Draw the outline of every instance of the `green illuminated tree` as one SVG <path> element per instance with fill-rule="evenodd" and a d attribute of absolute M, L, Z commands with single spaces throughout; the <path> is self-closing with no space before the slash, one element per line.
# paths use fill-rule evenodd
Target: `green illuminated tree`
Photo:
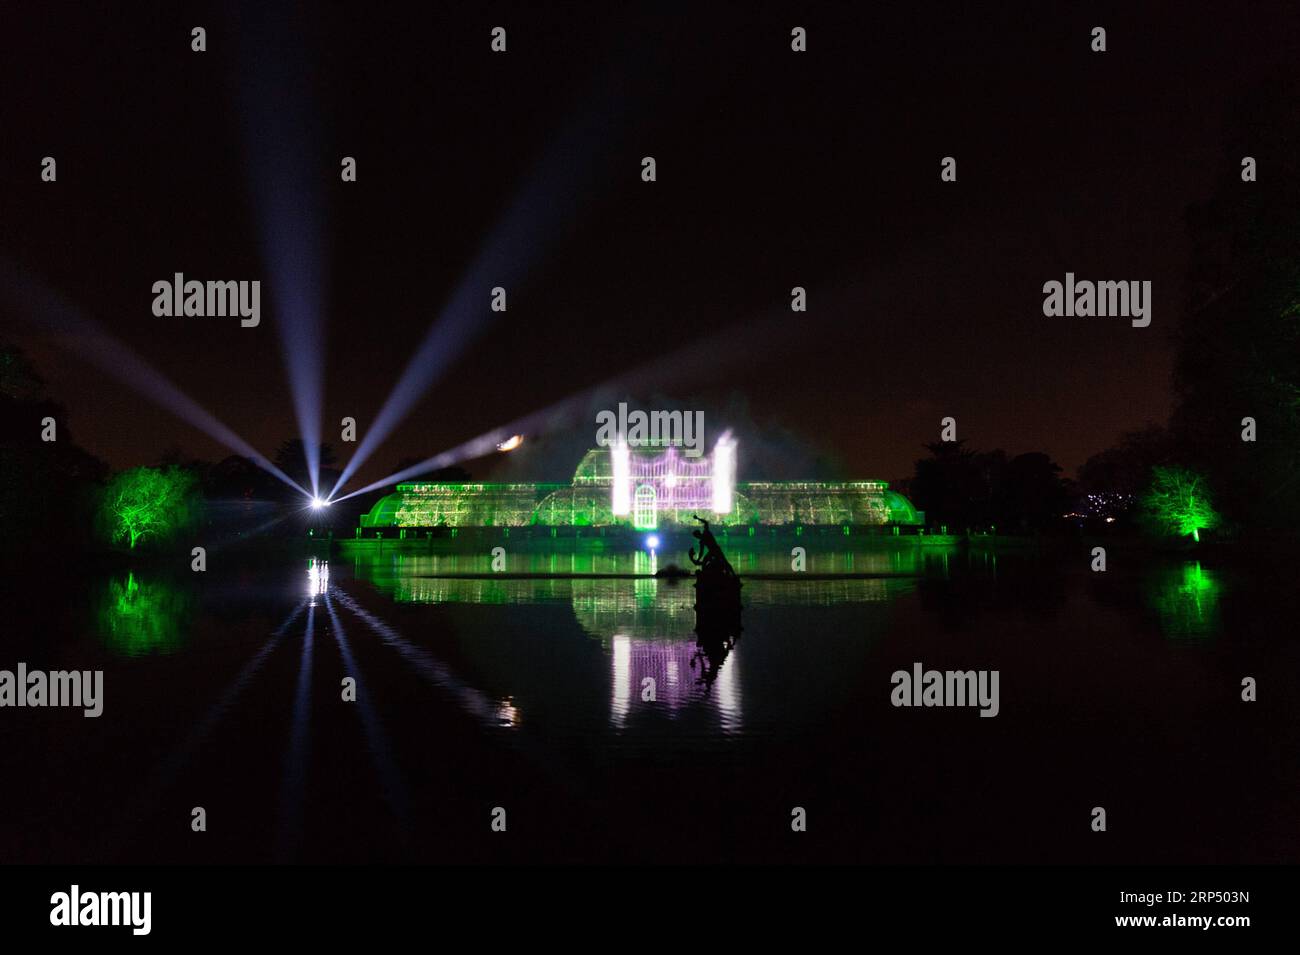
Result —
<path fill-rule="evenodd" d="M 161 468 L 139 467 L 118 473 L 109 481 L 104 493 L 101 516 L 108 539 L 114 543 L 125 541 L 132 550 L 143 541 L 161 542 L 196 523 L 199 509 L 196 477 L 189 471 L 175 467 Z"/>
<path fill-rule="evenodd" d="M 1152 483 L 1143 498 L 1143 508 L 1149 519 L 1160 529 L 1179 535 L 1191 535 L 1194 540 L 1199 542 L 1199 531 L 1215 528 L 1221 518 L 1214 508 L 1210 491 L 1203 476 L 1185 468 L 1157 466 L 1152 469 Z"/>

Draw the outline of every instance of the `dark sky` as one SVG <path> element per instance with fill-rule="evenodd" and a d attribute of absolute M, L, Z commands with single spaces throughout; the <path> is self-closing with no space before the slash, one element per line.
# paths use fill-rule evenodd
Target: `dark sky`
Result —
<path fill-rule="evenodd" d="M 425 457 L 556 400 L 709 338 L 719 361 L 664 375 L 655 390 L 707 409 L 744 401 L 752 420 L 835 454 L 854 477 L 901 478 L 948 414 L 974 447 L 1048 451 L 1069 471 L 1126 431 L 1169 413 L 1172 334 L 1183 306 L 1188 204 L 1206 197 L 1223 162 L 1230 110 L 1298 54 L 1296 15 L 1285 7 L 1172 4 L 1155 12 L 1044 3 L 1036 14 L 883 11 L 874 5 L 644 5 L 639 13 L 567 4 L 290 7 L 270 16 L 260 3 L 241 13 L 169 3 L 94 10 L 48 3 L 5 14 L 0 105 L 0 254 L 75 302 L 265 454 L 296 431 L 274 311 L 254 181 L 260 157 L 299 156 L 280 228 L 316 251 L 325 375 L 324 435 L 338 447 L 337 420 L 351 414 L 366 428 L 422 337 L 468 275 L 510 274 L 508 313 L 472 321 L 481 330 L 361 474 L 380 478 L 403 456 Z M 0 335 L 25 347 L 68 412 L 75 439 L 116 466 L 152 462 L 171 444 L 210 459 L 227 452 L 107 375 L 67 356 L 47 334 L 4 313 Z M 264 321 L 254 330 L 229 319 L 155 318 L 150 285 L 178 271 L 197 279 L 262 279 Z M 1141 330 L 1120 319 L 1044 318 L 1041 285 L 1069 271 L 1082 278 L 1152 280 L 1153 323 Z M 810 314 L 788 313 L 791 286 L 808 287 Z M 810 52 L 790 53 L 789 29 L 807 27 Z M 940 157 L 957 157 L 958 183 L 939 182 Z M 339 182 L 339 159 L 357 157 L 358 182 Z M 491 54 L 489 30 L 507 27 L 508 53 Z M 40 182 L 40 158 L 57 157 L 58 183 Z M 190 27 L 207 28 L 208 53 L 190 52 Z M 659 182 L 639 181 L 643 155 L 657 158 Z M 1108 29 L 1108 53 L 1090 52 L 1090 29 Z"/>

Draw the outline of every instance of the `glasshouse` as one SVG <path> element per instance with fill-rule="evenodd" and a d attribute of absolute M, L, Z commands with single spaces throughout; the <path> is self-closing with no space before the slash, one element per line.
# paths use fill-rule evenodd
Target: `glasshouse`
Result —
<path fill-rule="evenodd" d="M 626 527 L 639 530 L 691 523 L 695 515 L 721 525 L 759 525 L 912 526 L 924 523 L 924 514 L 882 481 L 792 481 L 736 482 L 734 445 L 719 444 L 712 453 L 690 458 L 673 447 L 643 451 L 621 447 L 592 449 L 583 457 L 570 483 L 403 483 L 361 516 L 361 528 L 429 528 L 550 526 L 555 527 Z"/>

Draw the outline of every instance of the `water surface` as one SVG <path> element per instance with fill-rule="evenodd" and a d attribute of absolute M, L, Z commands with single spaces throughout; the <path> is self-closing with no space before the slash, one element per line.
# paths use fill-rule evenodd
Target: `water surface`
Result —
<path fill-rule="evenodd" d="M 747 580 L 742 635 L 724 651 L 697 646 L 691 584 L 649 577 L 666 559 L 657 553 L 524 553 L 500 576 L 485 554 L 392 552 L 330 561 L 327 575 L 302 563 L 180 577 L 142 568 L 26 584 L 3 665 L 105 670 L 105 715 L 96 721 L 66 710 L 0 710 L 0 741 L 16 772 L 1 799 L 0 856 L 4 861 L 725 860 L 1152 862 L 1297 860 L 1297 694 L 1294 594 L 1259 577 L 1187 560 L 1149 561 L 1094 575 L 1085 562 L 914 546 L 810 550 L 808 572 L 857 576 L 811 580 L 790 573 L 788 549 L 733 550 L 740 573 L 788 576 Z M 1000 714 L 982 719 L 975 708 L 901 708 L 890 705 L 892 672 L 924 668 L 1000 671 Z M 1107 808 L 1108 832 L 1090 831 L 1092 807 Z M 1244 676 L 1259 681 L 1259 702 L 1240 700 Z M 506 809 L 507 832 L 490 831 L 492 808 Z M 808 832 L 790 831 L 794 807 L 807 811 Z M 193 808 L 206 810 L 208 832 L 191 831 Z M 619 574 L 546 578 L 516 574 Z"/>

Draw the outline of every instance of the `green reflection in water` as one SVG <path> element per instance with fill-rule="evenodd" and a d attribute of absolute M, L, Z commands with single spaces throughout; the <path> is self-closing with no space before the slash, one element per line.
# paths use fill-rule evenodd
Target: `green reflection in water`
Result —
<path fill-rule="evenodd" d="M 569 604 L 580 628 L 605 643 L 617 635 L 645 640 L 693 640 L 695 592 L 692 581 L 648 577 L 598 578 L 589 576 L 517 578 L 485 572 L 490 565 L 485 555 L 444 553 L 359 556 L 350 561 L 355 575 L 399 603 L 516 605 Z M 901 578 L 807 578 L 791 573 L 789 551 L 737 551 L 733 559 L 757 572 L 782 574 L 784 579 L 746 581 L 743 597 L 744 606 L 830 606 L 844 604 L 884 604 L 915 590 L 916 580 Z M 867 569 L 874 572 L 917 569 L 921 564 L 914 547 L 900 554 L 883 551 L 809 553 L 809 564 L 827 572 Z M 606 552 L 594 562 L 597 573 L 651 574 L 667 564 L 661 554 Z M 511 555 L 516 562 L 510 569 L 535 573 L 570 573 L 574 566 L 592 565 L 590 555 L 568 553 L 532 554 Z M 482 576 L 440 576 L 477 573 Z"/>
<path fill-rule="evenodd" d="M 1205 569 L 1198 561 L 1185 563 L 1181 568 L 1164 568 L 1155 575 L 1148 585 L 1148 600 L 1159 616 L 1161 628 L 1166 635 L 1173 638 L 1207 638 L 1216 635 L 1221 628 L 1219 603 L 1222 591 L 1222 581 L 1218 572 Z"/>
<path fill-rule="evenodd" d="M 518 548 L 505 546 L 505 575 L 650 575 L 671 565 L 690 570 L 684 546 L 667 546 L 657 551 L 609 548 L 602 542 L 581 542 L 541 548 L 535 542 Z M 413 578 L 478 575 L 495 577 L 491 549 L 498 544 L 486 541 L 479 550 L 464 550 L 449 542 L 389 542 L 388 546 L 347 546 L 344 554 L 357 576 L 390 591 L 401 586 L 396 582 Z M 806 549 L 806 571 L 809 575 L 898 574 L 944 573 L 947 556 L 956 551 L 953 545 L 922 537 L 883 540 L 871 547 L 851 550 L 825 548 L 817 537 L 808 537 L 799 544 Z M 730 541 L 723 543 L 729 557 L 739 573 L 790 576 L 793 571 L 790 547 L 740 548 Z M 506 587 L 477 588 L 486 602 L 513 602 Z M 344 542 L 356 545 L 374 542 Z"/>
<path fill-rule="evenodd" d="M 590 613 L 601 617 L 633 614 L 647 621 L 678 616 L 684 608 L 693 621 L 693 590 L 689 579 L 675 584 L 649 576 L 671 564 L 690 568 L 684 556 L 669 546 L 659 551 L 618 550 L 585 542 L 544 549 L 507 550 L 505 574 L 492 573 L 492 557 L 486 545 L 477 552 L 456 549 L 453 545 L 353 549 L 349 561 L 355 576 L 401 603 L 466 603 L 494 605 L 571 602 L 582 621 Z M 843 574 L 943 574 L 942 562 L 954 549 L 951 544 L 914 537 L 853 549 L 821 549 L 816 538 L 806 539 L 808 578 L 793 572 L 789 547 L 731 548 L 727 553 L 741 574 L 778 575 L 782 580 L 748 580 L 744 602 L 780 605 L 826 605 L 885 601 L 914 587 L 913 581 L 898 579 L 811 576 Z M 600 580 L 585 575 L 637 575 L 619 580 Z M 520 578 L 512 574 L 558 575 Z"/>
<path fill-rule="evenodd" d="M 112 578 L 106 583 L 98 610 L 99 633 L 108 648 L 118 655 L 136 657 L 154 654 L 169 654 L 181 649 L 185 641 L 182 624 L 189 619 L 192 601 L 188 592 L 167 582 L 142 580 L 130 572 L 125 579 Z"/>

